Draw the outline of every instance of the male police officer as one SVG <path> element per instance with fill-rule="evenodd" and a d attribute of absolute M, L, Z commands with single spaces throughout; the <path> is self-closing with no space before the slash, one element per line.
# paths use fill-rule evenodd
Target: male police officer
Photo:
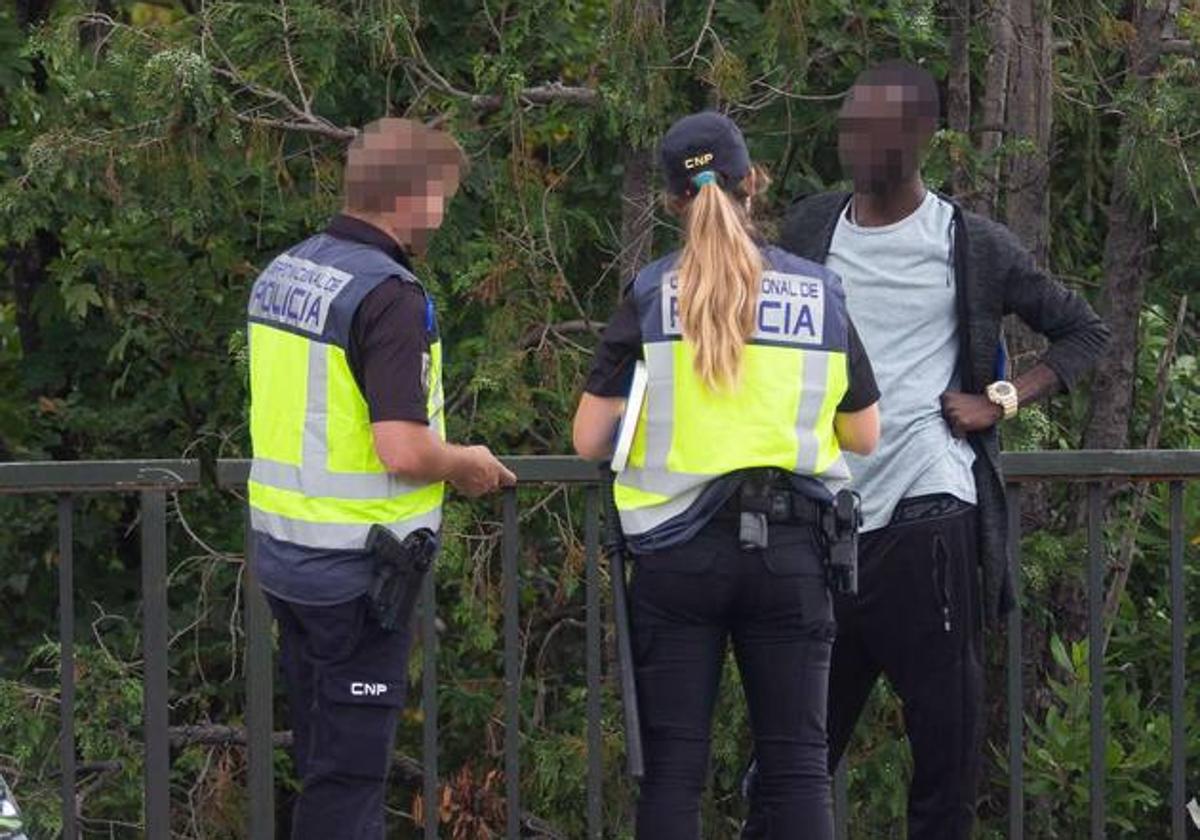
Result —
<path fill-rule="evenodd" d="M 378 524 L 400 539 L 422 528 L 438 531 L 445 482 L 474 497 L 516 480 L 485 447 L 445 444 L 440 342 L 431 300 L 412 273 L 408 251 L 422 251 L 429 235 L 441 225 L 445 204 L 457 189 L 464 159 L 450 136 L 406 120 L 384 119 L 368 125 L 348 150 L 343 211 L 324 231 L 279 255 L 255 282 L 248 307 L 251 380 L 251 434 L 254 458 L 249 487 L 256 573 L 279 625 L 282 666 L 289 698 L 296 768 L 303 785 L 293 812 L 292 837 L 355 840 L 384 837 L 384 789 L 399 708 L 403 705 L 411 622 L 386 631 L 370 612 L 367 595 L 376 561 L 366 550 L 368 532 Z"/>
<path fill-rule="evenodd" d="M 838 629 L 831 665 L 828 727 L 831 768 L 838 764 L 873 685 L 882 671 L 900 696 L 915 764 L 908 805 L 909 840 L 957 840 L 971 835 L 981 751 L 981 631 L 983 614 L 995 620 L 1014 605 L 1006 563 L 1005 496 L 999 468 L 997 424 L 1026 404 L 1077 383 L 1106 345 L 1107 329 L 1085 301 L 1037 269 L 1029 253 L 1005 227 L 965 211 L 927 189 L 920 176 L 919 163 L 936 127 L 940 105 L 935 82 L 922 68 L 891 61 L 861 74 L 839 118 L 839 156 L 853 179 L 854 193 L 825 193 L 797 203 L 784 224 L 780 243 L 791 252 L 827 265 L 843 278 L 848 308 L 874 366 L 882 397 L 882 443 L 872 456 L 847 456 L 863 505 L 865 533 L 860 543 L 859 596 L 835 600 Z M 1013 312 L 1051 341 L 1039 363 L 1009 384 L 997 362 L 1002 316 Z M 983 572 L 982 604 L 977 581 L 977 565 Z M 757 836 L 753 815 L 744 836 Z"/>

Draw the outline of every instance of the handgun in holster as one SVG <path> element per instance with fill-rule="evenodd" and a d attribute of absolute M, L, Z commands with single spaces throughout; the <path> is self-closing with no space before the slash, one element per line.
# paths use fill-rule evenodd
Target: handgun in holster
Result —
<path fill-rule="evenodd" d="M 381 627 L 390 631 L 406 627 L 411 620 L 424 576 L 433 563 L 439 548 L 439 537 L 429 528 L 420 528 L 401 539 L 381 525 L 373 525 L 369 532 L 366 549 L 374 558 L 374 570 L 369 596 L 372 613 Z"/>
<path fill-rule="evenodd" d="M 829 587 L 835 594 L 856 595 L 858 590 L 858 564 L 857 560 L 858 534 L 862 524 L 861 502 L 857 492 L 842 489 L 836 494 L 832 503 L 825 510 L 822 516 L 821 531 L 827 552 L 826 565 Z"/>

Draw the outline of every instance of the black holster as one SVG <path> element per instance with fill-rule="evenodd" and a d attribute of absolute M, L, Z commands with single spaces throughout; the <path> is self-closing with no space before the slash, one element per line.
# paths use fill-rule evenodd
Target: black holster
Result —
<path fill-rule="evenodd" d="M 858 562 L 857 558 L 858 534 L 862 523 L 861 502 L 857 493 L 849 490 L 841 490 L 836 495 L 832 504 L 825 509 L 822 517 L 821 532 L 826 549 L 826 568 L 829 587 L 836 594 L 857 595 Z"/>
<path fill-rule="evenodd" d="M 374 524 L 369 533 L 366 547 L 374 559 L 374 570 L 369 595 L 372 614 L 384 630 L 396 630 L 407 626 L 412 618 L 425 574 L 432 566 L 440 545 L 438 536 L 428 528 L 417 529 L 401 540 L 385 527 Z"/>

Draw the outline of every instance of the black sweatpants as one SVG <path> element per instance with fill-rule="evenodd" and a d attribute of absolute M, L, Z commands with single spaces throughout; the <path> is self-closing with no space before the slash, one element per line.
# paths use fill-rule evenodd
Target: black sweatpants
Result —
<path fill-rule="evenodd" d="M 978 575 L 977 510 L 960 507 L 955 513 L 897 522 L 903 512 L 888 526 L 865 535 L 861 545 L 860 590 L 858 598 L 835 600 L 838 634 L 834 647 L 830 686 L 830 767 L 839 763 L 876 680 L 882 672 L 902 701 L 905 727 L 913 754 L 914 772 L 908 796 L 908 840 L 966 840 L 972 835 L 982 744 L 982 627 Z M 905 504 L 908 511 L 926 499 Z"/>
<path fill-rule="evenodd" d="M 822 554 L 811 527 L 770 525 L 770 548 L 764 551 L 741 551 L 733 521 L 714 521 L 685 545 L 637 558 L 630 593 L 632 629 L 646 765 L 637 806 L 636 836 L 642 840 L 693 840 L 701 836 L 700 801 L 709 771 L 711 722 L 728 640 L 732 641 L 742 680 L 761 771 L 759 790 L 766 837 L 832 840 L 832 806 L 825 724 L 826 701 L 833 626 L 832 604 L 825 582 Z"/>
<path fill-rule="evenodd" d="M 399 712 L 404 702 L 412 630 L 384 631 L 371 615 L 366 596 L 332 606 L 306 606 L 266 595 L 279 627 L 282 669 L 288 697 L 289 716 L 294 735 L 293 757 L 302 786 L 292 813 L 292 840 L 381 840 L 385 837 L 384 814 L 385 787 Z"/>
<path fill-rule="evenodd" d="M 982 744 L 982 625 L 978 578 L 977 509 L 943 495 L 904 500 L 889 526 L 862 535 L 859 551 L 859 596 L 834 598 L 837 630 L 831 665 L 828 724 L 830 769 L 837 767 L 877 679 L 883 674 L 901 699 L 907 736 L 913 753 L 914 773 L 908 796 L 908 840 L 966 840 L 972 835 Z M 765 838 L 758 817 L 758 781 L 751 783 L 751 810 L 742 838 Z"/>

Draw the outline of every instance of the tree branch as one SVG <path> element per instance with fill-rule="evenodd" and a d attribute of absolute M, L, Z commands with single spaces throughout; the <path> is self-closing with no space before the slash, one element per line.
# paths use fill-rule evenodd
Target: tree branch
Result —
<path fill-rule="evenodd" d="M 599 103 L 601 99 L 599 92 L 593 88 L 581 86 L 566 86 L 559 82 L 552 82 L 520 90 L 516 95 L 517 100 L 528 105 L 548 105 L 558 102 L 591 107 Z M 473 107 L 484 113 L 501 109 L 506 98 L 499 94 L 473 94 L 452 88 L 445 92 L 468 99 Z"/>
<path fill-rule="evenodd" d="M 172 749 L 193 745 L 222 746 L 245 746 L 247 742 L 246 728 L 219 724 L 174 726 L 169 728 L 169 738 Z M 402 753 L 393 752 L 392 776 L 404 786 L 411 789 L 420 788 L 424 782 L 424 767 L 419 761 Z M 542 818 L 524 811 L 520 814 L 522 825 L 535 836 L 549 840 L 565 840 L 565 835 Z M 291 747 L 293 740 L 293 732 L 289 731 L 277 731 L 272 733 L 272 747 Z"/>
<path fill-rule="evenodd" d="M 303 106 L 304 115 L 312 119 L 311 99 L 306 93 L 299 77 L 291 47 L 290 34 L 290 25 L 286 0 L 279 0 L 283 44 L 285 60 Z"/>
<path fill-rule="evenodd" d="M 1150 485 L 1145 482 L 1138 484 L 1130 510 L 1128 523 L 1122 541 L 1117 559 L 1113 564 L 1113 576 L 1103 605 L 1104 629 L 1103 647 L 1106 651 L 1117 620 L 1121 599 L 1126 588 L 1132 568 L 1134 550 L 1139 527 L 1145 511 L 1147 496 Z M 1170 383 L 1169 373 L 1175 356 L 1178 338 L 1186 322 L 1188 297 L 1184 294 L 1180 300 L 1177 315 L 1168 335 L 1166 346 L 1160 356 L 1156 374 L 1156 385 L 1145 445 L 1147 449 L 1158 448 L 1162 429 L 1166 391 Z"/>
<path fill-rule="evenodd" d="M 1181 55 L 1191 57 L 1196 57 L 1200 56 L 1200 46 L 1196 42 L 1189 39 L 1184 39 L 1172 38 L 1161 41 L 1161 53 L 1167 55 Z"/>
<path fill-rule="evenodd" d="M 292 121 L 261 117 L 237 113 L 236 118 L 243 123 L 281 130 L 313 134 L 344 142 L 348 142 L 357 136 L 358 132 L 354 129 L 337 127 L 324 121 Z"/>
<path fill-rule="evenodd" d="M 541 325 L 533 327 L 526 332 L 518 344 L 519 349 L 526 349 L 540 344 L 548 334 L 560 335 L 587 333 L 597 334 L 605 328 L 606 323 L 602 321 L 588 320 L 569 320 L 557 323 Z"/>

